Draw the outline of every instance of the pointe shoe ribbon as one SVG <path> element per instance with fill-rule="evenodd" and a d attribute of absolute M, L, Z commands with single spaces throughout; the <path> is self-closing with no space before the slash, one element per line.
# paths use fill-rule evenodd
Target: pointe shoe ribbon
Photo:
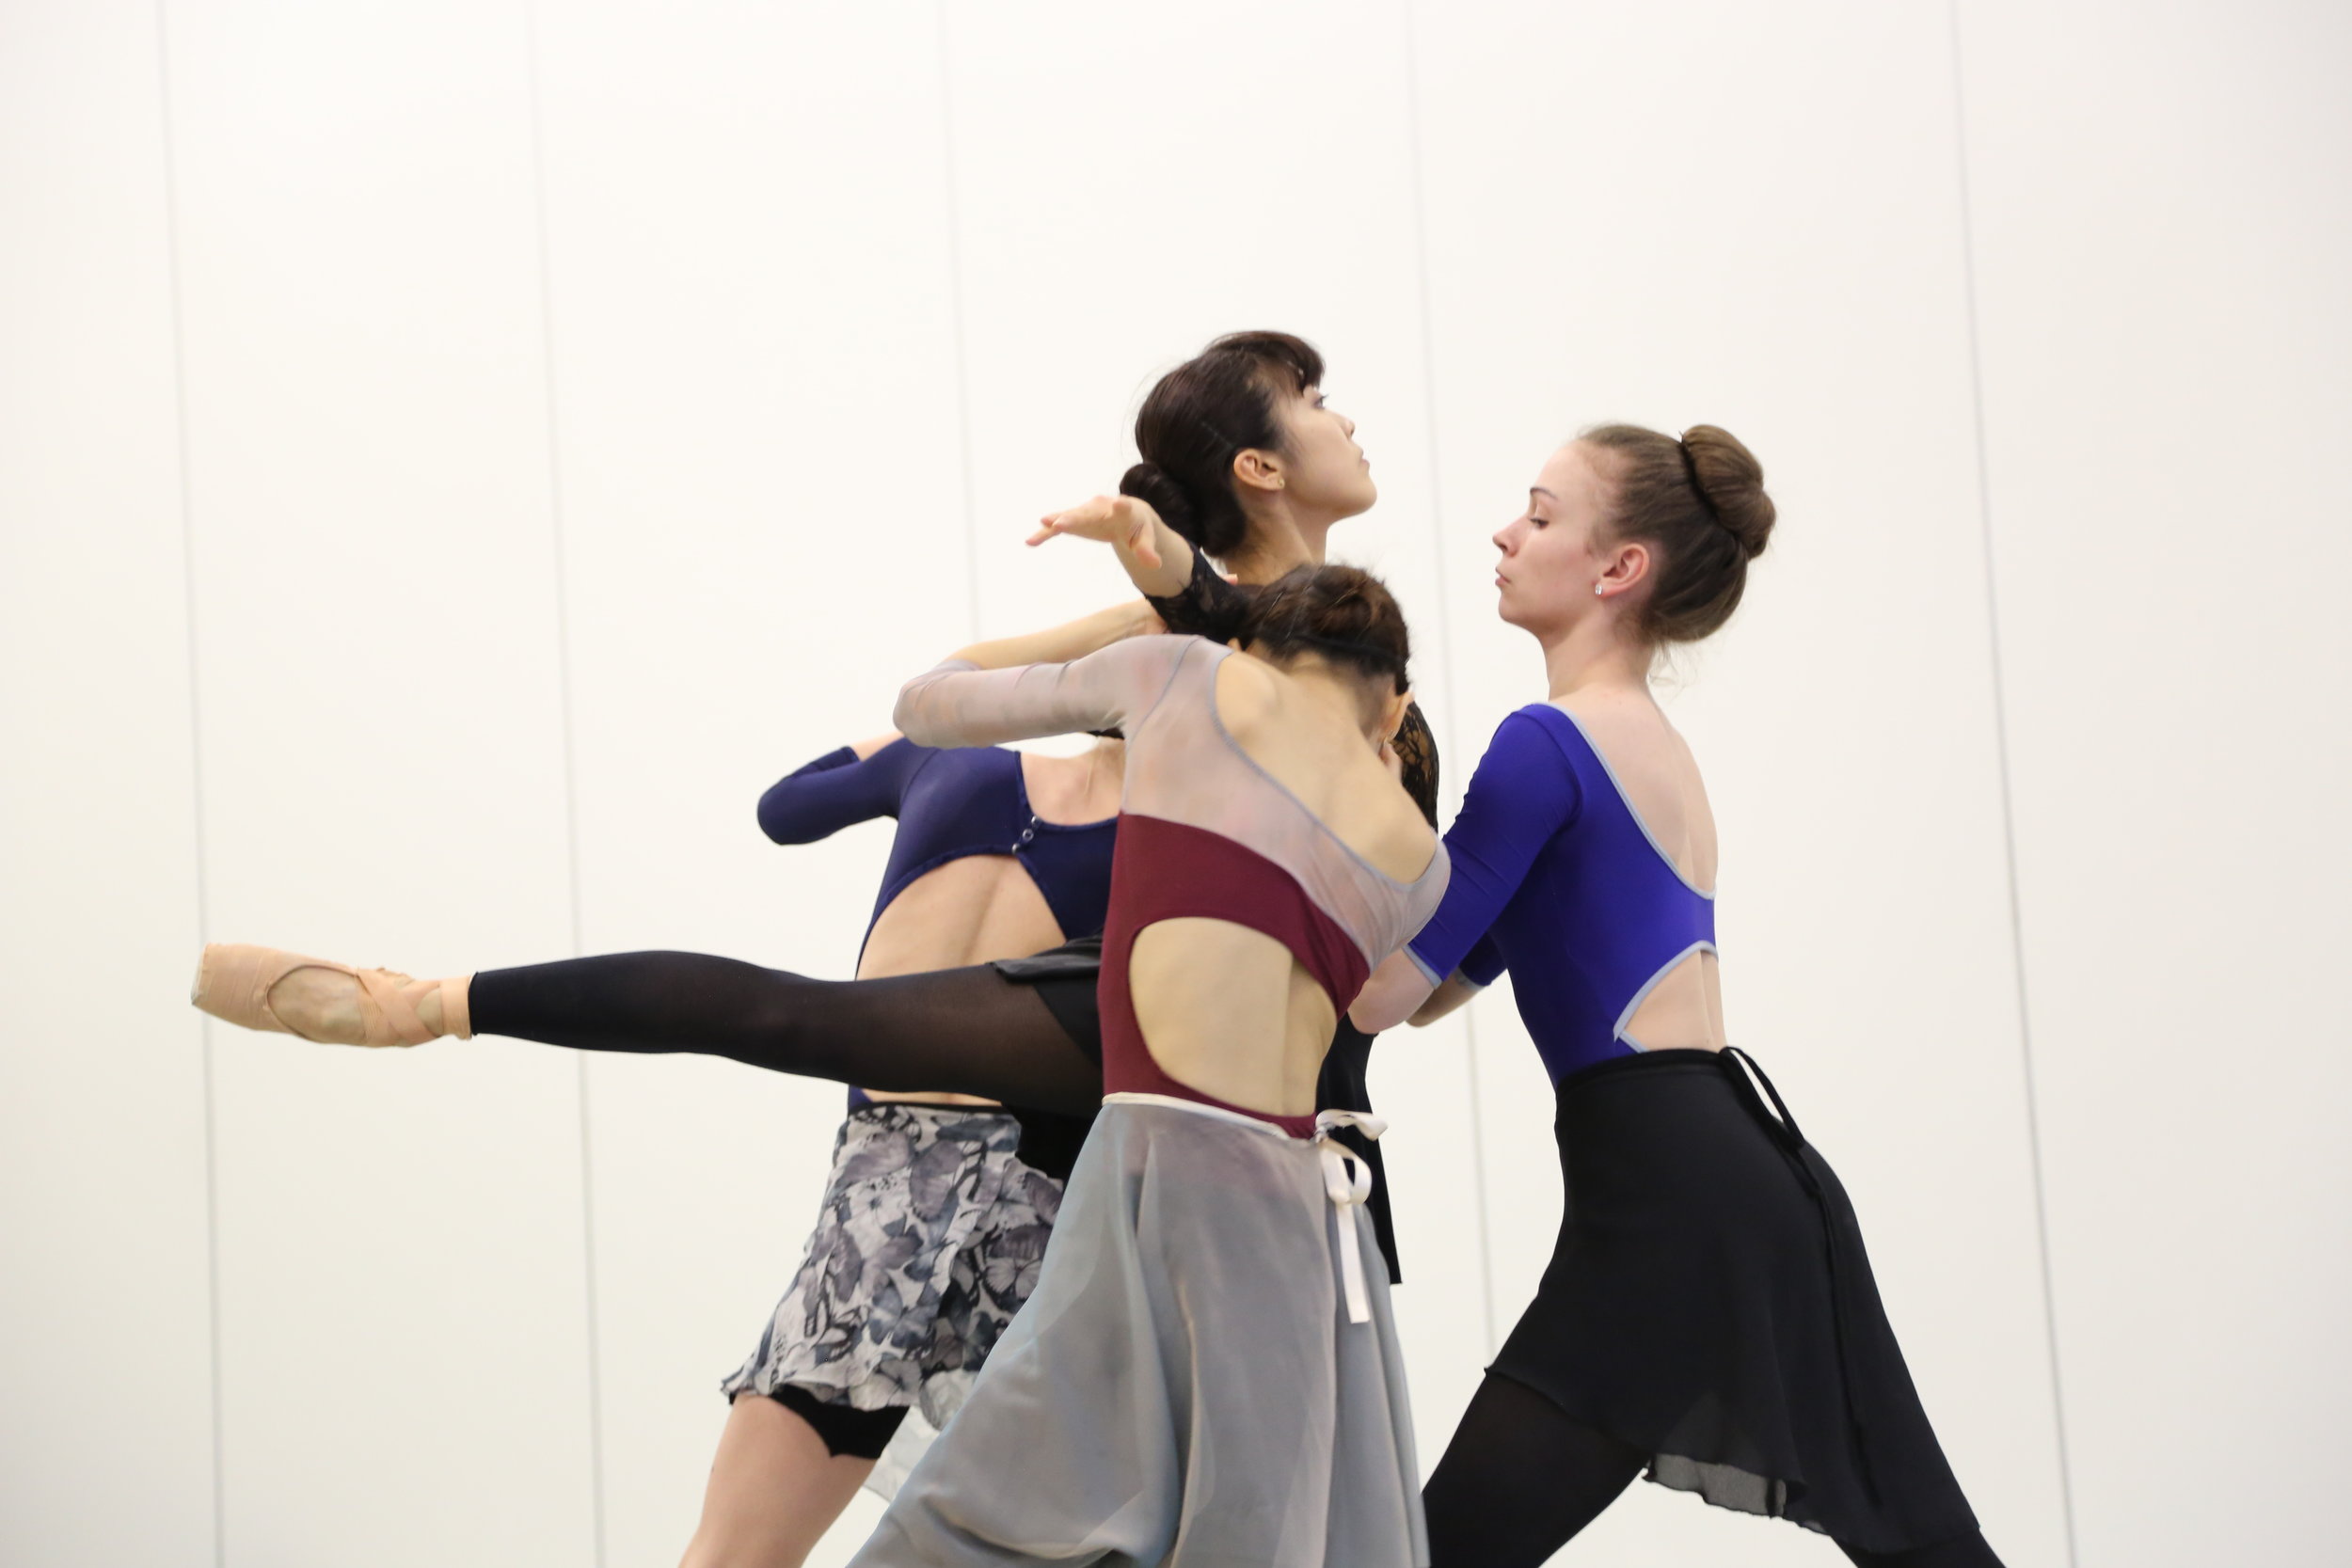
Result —
<path fill-rule="evenodd" d="M 205 947 L 190 1000 L 199 1009 L 247 1029 L 285 1033 L 319 1043 L 344 1043 L 375 1047 L 410 1046 L 426 1042 L 444 1033 L 469 1037 L 463 988 L 443 980 L 421 980 L 380 969 L 365 970 L 264 946 L 215 943 Z M 271 1001 L 271 991 L 289 975 L 301 969 L 317 969 L 352 976 L 359 985 L 358 1009 L 361 1039 L 326 1038 L 294 1026 L 278 1015 Z M 417 1005 L 439 989 L 445 1029 L 436 1031 L 419 1017 Z"/>

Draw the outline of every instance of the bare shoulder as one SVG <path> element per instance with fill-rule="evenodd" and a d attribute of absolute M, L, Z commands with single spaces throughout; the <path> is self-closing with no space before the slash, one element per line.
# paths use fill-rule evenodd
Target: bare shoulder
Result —
<path fill-rule="evenodd" d="M 1690 745 L 1647 694 L 1641 691 L 1574 693 L 1553 704 L 1575 720 L 1648 833 L 1686 879 L 1704 889 L 1714 886 L 1717 853 L 1713 818 L 1698 764 Z"/>
<path fill-rule="evenodd" d="M 1245 653 L 1232 652 L 1223 658 L 1216 673 L 1215 699 L 1218 717 L 1230 732 L 1238 737 L 1254 732 L 1276 718 L 1282 707 L 1282 679 L 1273 667 Z"/>
<path fill-rule="evenodd" d="M 1687 742 L 1654 701 L 1642 692 L 1609 689 L 1576 693 L 1551 703 L 1573 719 L 1613 769 L 1622 773 L 1686 773 L 1695 781 L 1696 760 Z"/>

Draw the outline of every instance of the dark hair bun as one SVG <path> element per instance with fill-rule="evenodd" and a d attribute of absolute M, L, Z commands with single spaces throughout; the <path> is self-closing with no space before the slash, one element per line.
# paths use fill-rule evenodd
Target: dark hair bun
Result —
<path fill-rule="evenodd" d="M 1322 360 L 1311 345 L 1287 333 L 1257 331 L 1226 335 L 1156 381 L 1138 410 L 1135 430 L 1137 451 L 1144 460 L 1122 480 L 1121 491 L 1151 502 L 1175 531 L 1210 557 L 1223 559 L 1244 545 L 1249 527 L 1232 469 L 1236 455 L 1247 450 L 1282 450 L 1284 436 L 1277 403 L 1321 382 Z"/>
<path fill-rule="evenodd" d="M 1144 461 L 1131 467 L 1122 477 L 1118 486 L 1120 494 L 1136 499 L 1151 506 L 1173 531 L 1197 546 L 1205 546 L 1197 534 L 1198 524 L 1191 501 L 1175 479 L 1155 463 Z"/>
<path fill-rule="evenodd" d="M 1722 427 L 1701 424 L 1685 431 L 1681 438 L 1693 474 L 1718 521 L 1737 541 L 1746 559 L 1753 560 L 1765 550 L 1776 519 L 1776 508 L 1764 489 L 1762 468 L 1749 448 Z"/>
<path fill-rule="evenodd" d="M 1259 591 L 1252 601 L 1245 640 L 1279 659 L 1310 652 L 1372 678 L 1387 680 L 1397 693 L 1408 689 L 1409 638 L 1403 612 L 1386 585 L 1372 574 L 1351 566 L 1323 565 L 1297 567 Z"/>

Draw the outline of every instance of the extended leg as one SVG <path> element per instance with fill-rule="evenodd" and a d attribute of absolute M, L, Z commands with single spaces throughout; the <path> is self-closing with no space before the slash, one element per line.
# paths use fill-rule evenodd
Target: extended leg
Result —
<path fill-rule="evenodd" d="M 1888 1553 L 1872 1553 L 1839 1542 L 1840 1550 L 1859 1568 L 2002 1568 L 2001 1561 L 1979 1533 L 1929 1547 Z"/>
<path fill-rule="evenodd" d="M 953 1091 L 1069 1115 L 1091 1113 L 1103 1094 L 1099 1062 L 1073 1040 L 1032 986 L 1011 983 L 989 965 L 863 981 L 823 981 L 725 958 L 675 952 L 646 951 L 479 973 L 470 982 L 469 1007 L 473 1031 L 590 1050 L 716 1054 L 769 1069 L 896 1092 Z"/>
<path fill-rule="evenodd" d="M 1618 1497 L 1642 1471 L 1648 1456 L 1628 1445 L 1576 1423 L 1549 1399 L 1507 1377 L 1488 1372 L 1423 1491 L 1434 1568 L 1537 1568 Z"/>

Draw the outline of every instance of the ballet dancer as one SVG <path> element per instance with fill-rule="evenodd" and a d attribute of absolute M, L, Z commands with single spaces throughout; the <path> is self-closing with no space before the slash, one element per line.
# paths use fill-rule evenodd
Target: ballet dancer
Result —
<path fill-rule="evenodd" d="M 669 951 L 607 955 L 421 981 L 269 948 L 208 948 L 194 993 L 196 1005 L 233 1023 L 334 1043 L 397 1047 L 479 1032 L 579 1049 L 717 1054 L 764 1069 L 901 1093 L 954 1092 L 1064 1115 L 1091 1116 L 1103 1094 L 1095 943 L 1084 941 L 1029 958 L 867 979 L 831 982 L 715 957 Z M 1169 523 L 1204 544 L 1175 591 L 1149 604 L 1120 605 L 1037 635 L 1023 648 L 1025 660 L 1072 660 L 1119 639 L 1162 628 L 1229 641 L 1243 623 L 1255 587 L 1299 564 L 1320 562 L 1330 528 L 1371 508 L 1377 493 L 1350 421 L 1322 399 L 1323 360 L 1311 345 L 1281 332 L 1229 334 L 1158 380 L 1135 424 L 1140 460 L 1120 486 L 1158 499 Z M 1325 1064 L 1322 1104 L 1368 1111 L 1364 1080 L 1371 1037 L 1342 1017 Z M 1392 744 L 1405 787 L 1435 824 L 1438 757 L 1418 705 L 1408 705 Z M 1400 1274 L 1376 1148 L 1349 1128 L 1340 1134 L 1375 1171 L 1371 1210 L 1391 1279 Z M 1207 557 L 1219 552 L 1242 580 L 1229 583 Z"/>
<path fill-rule="evenodd" d="M 925 1417 L 915 1433 L 942 1426 L 1033 1284 L 1085 1121 L 949 1094 L 909 1096 L 854 1090 L 835 1148 L 818 1226 L 754 1353 L 721 1386 L 731 1404 L 684 1568 L 797 1568 L 869 1476 L 913 1408 Z M 895 733 L 829 752 L 781 779 L 759 800 L 758 824 L 778 844 L 812 844 L 856 823 L 889 816 L 898 824 L 856 970 L 865 978 L 934 970 L 1030 953 L 1103 928 L 1124 744 L 1104 738 L 1077 757 L 922 747 Z"/>
<path fill-rule="evenodd" d="M 895 722 L 928 744 L 976 744 L 1116 726 L 1128 737 L 1127 766 L 1101 974 L 1105 1099 L 1073 1171 L 1036 1292 L 999 1343 L 954 1423 L 919 1461 L 855 1565 L 1115 1562 L 1200 1568 L 1242 1563 L 1406 1568 L 1426 1559 L 1408 1412 L 1383 1275 L 1362 1263 L 1375 1240 L 1360 1205 L 1364 1171 L 1327 1134 L 1353 1113 L 1315 1111 L 1318 1071 L 1339 1014 L 1372 969 L 1434 911 L 1446 880 L 1446 855 L 1383 754 L 1406 705 L 1405 622 L 1378 580 L 1348 567 L 1292 572 L 1260 595 L 1244 651 L 1186 636 L 1130 639 L 1072 664 L 1026 665 L 1004 643 L 972 646 L 904 689 Z"/>
<path fill-rule="evenodd" d="M 1534 1568 L 1642 1476 L 1731 1509 L 1790 1519 L 1824 1533 L 1865 1568 L 1998 1568 L 1926 1418 L 1877 1294 L 1853 1210 L 1836 1176 L 1752 1060 L 1727 1043 L 1715 941 L 1716 830 L 1693 755 L 1652 699 L 1648 677 L 1659 648 L 1706 638 L 1730 617 L 1776 517 L 1753 454 L 1723 429 L 1698 425 L 1680 437 L 1619 424 L 1591 430 L 1545 463 L 1522 515 L 1498 532 L 1500 614 L 1542 645 L 1549 696 L 1504 719 L 1445 838 L 1455 867 L 1448 896 L 1405 951 L 1383 962 L 1353 1009 L 1364 1029 L 1429 1021 L 1509 969 L 1518 1008 L 1555 1084 L 1566 1209 L 1549 1271 L 1473 1399 L 1426 1489 L 1433 1560 L 1438 1568 Z"/>

